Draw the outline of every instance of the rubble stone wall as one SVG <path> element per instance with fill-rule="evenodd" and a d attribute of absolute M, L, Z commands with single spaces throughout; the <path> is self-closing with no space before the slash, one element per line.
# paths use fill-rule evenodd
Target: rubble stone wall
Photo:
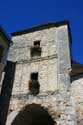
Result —
<path fill-rule="evenodd" d="M 11 94 L 27 93 L 29 92 L 28 87 L 28 82 L 30 79 L 30 74 L 33 72 L 38 72 L 38 80 L 40 84 L 40 92 L 47 91 L 55 91 L 57 88 L 57 59 L 56 42 L 56 29 L 55 27 L 53 28 L 47 29 L 39 31 L 37 31 L 32 33 L 26 34 L 19 36 L 13 37 L 14 44 L 13 45 L 10 49 L 10 53 L 8 59 L 8 60 L 12 61 L 16 61 L 17 62 L 16 69 L 14 84 L 13 89 L 13 93 Z M 42 51 L 41 53 L 41 57 L 31 57 L 30 52 L 31 47 L 33 47 L 34 41 L 35 41 L 38 40 L 40 41 L 40 46 Z"/>
<path fill-rule="evenodd" d="M 28 93 L 29 93 L 29 87 L 28 89 L 29 85 L 30 75 L 32 72 L 38 72 L 38 77 L 39 75 L 38 79 L 40 86 L 40 93 L 46 91 L 53 91 L 57 90 L 57 75 L 56 58 L 52 58 L 54 59 L 45 60 L 41 60 L 36 62 L 27 63 L 23 64 L 17 64 L 16 66 L 16 70 L 14 82 L 15 84 L 13 86 L 13 90 L 12 94 Z"/>
<path fill-rule="evenodd" d="M 78 77 L 77 75 L 77 79 L 73 81 L 72 82 L 71 87 L 72 93 L 73 99 L 74 97 L 75 106 L 77 117 L 77 125 L 83 125 L 83 75 L 79 75 Z"/>
<path fill-rule="evenodd" d="M 12 96 L 11 98 L 9 112 L 12 110 L 13 111 L 19 110 L 26 105 L 34 103 L 39 104 L 46 108 L 57 123 L 57 125 L 77 125 L 76 122 L 76 118 L 75 107 L 71 93 L 66 91 L 70 88 L 70 75 L 71 67 L 70 54 L 69 43 L 68 26 L 66 25 L 62 25 L 64 26 L 55 27 L 29 33 L 16 36 L 13 37 L 13 41 L 14 43 L 10 50 L 10 53 L 8 59 L 10 61 L 16 62 L 16 70 L 13 88 Z M 28 85 L 28 81 L 30 78 L 30 73 L 33 72 L 38 72 L 39 74 L 38 81 L 39 79 L 40 87 L 40 91 L 39 95 L 35 96 L 33 96 L 29 94 Z M 33 45 L 33 42 L 37 40 L 40 40 L 40 46 L 42 49 L 41 57 L 33 58 L 30 55 L 30 49 Z"/>
<path fill-rule="evenodd" d="M 7 118 L 7 125 L 9 125 L 8 123 L 11 122 L 13 121 L 11 120 L 15 120 L 11 118 L 13 117 L 15 118 L 17 114 L 18 114 L 20 110 L 27 105 L 35 103 L 35 104 L 39 104 L 45 108 L 49 113 L 54 120 L 55 122 L 56 120 L 57 125 L 77 125 L 76 120 L 76 114 L 74 106 L 72 102 L 71 94 L 69 93 L 63 93 L 65 94 L 61 93 L 51 93 L 47 92 L 49 93 L 45 93 L 35 96 L 36 97 L 29 95 L 25 95 L 13 96 L 10 104 L 10 109 L 14 112 L 10 112 L 8 119 Z"/>

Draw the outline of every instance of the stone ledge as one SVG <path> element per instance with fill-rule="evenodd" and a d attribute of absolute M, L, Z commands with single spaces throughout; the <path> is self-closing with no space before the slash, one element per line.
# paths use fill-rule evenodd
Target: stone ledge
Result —
<path fill-rule="evenodd" d="M 46 97 L 52 95 L 56 95 L 57 93 L 57 91 L 52 92 L 54 91 L 46 91 L 48 92 L 44 92 L 37 95 L 36 96 L 32 95 L 29 93 L 17 94 L 19 95 L 15 94 L 17 95 L 13 94 L 12 97 L 13 98 L 25 98 L 34 97 L 32 98 L 38 97 L 36 98 L 40 97 L 38 98 L 42 97 Z"/>
<path fill-rule="evenodd" d="M 40 57 L 32 58 L 28 60 L 21 60 L 17 61 L 17 64 L 21 64 L 28 63 L 41 61 L 51 59 L 57 58 L 57 54 L 55 54 L 53 55 L 44 57 Z"/>

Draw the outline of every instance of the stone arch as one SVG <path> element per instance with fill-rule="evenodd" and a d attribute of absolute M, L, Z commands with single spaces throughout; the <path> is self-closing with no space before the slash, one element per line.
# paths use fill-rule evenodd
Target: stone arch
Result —
<path fill-rule="evenodd" d="M 27 105 L 24 107 L 22 109 L 16 116 L 12 122 L 11 125 L 56 125 L 56 121 L 55 123 L 53 119 L 47 110 L 42 106 L 39 104 L 32 103 L 32 104 Z"/>

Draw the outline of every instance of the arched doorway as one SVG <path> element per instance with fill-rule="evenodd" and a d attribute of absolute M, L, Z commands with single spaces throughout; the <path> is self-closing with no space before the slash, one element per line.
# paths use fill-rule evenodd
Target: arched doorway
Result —
<path fill-rule="evenodd" d="M 54 125 L 55 122 L 54 121 L 47 111 L 41 106 L 37 104 L 31 104 L 27 106 L 26 106 L 22 109 L 23 110 L 19 112 L 19 113 L 13 121 L 11 125 Z"/>

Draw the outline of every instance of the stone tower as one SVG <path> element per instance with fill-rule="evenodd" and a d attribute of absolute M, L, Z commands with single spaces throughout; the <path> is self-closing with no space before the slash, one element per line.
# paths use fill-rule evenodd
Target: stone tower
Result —
<path fill-rule="evenodd" d="M 70 87 L 70 76 L 71 66 L 70 49 L 70 45 L 71 43 L 70 38 L 69 25 L 67 21 L 63 21 L 65 22 L 51 23 L 45 24 L 40 26 L 34 27 L 31 29 L 16 32 L 12 33 L 13 46 L 10 49 L 10 53 L 8 58 L 8 62 L 15 63 L 15 73 L 12 91 L 12 94 L 9 109 L 9 114 L 7 122 L 8 125 L 12 123 L 12 122 L 16 116 L 17 112 L 18 112 L 22 109 L 21 108 L 27 105 L 34 104 L 32 103 L 38 104 L 46 108 L 52 117 L 57 123 L 60 122 L 66 125 L 70 123 L 73 125 L 75 125 L 75 117 L 73 117 L 68 122 L 68 119 L 71 114 L 74 115 L 75 113 L 72 107 L 71 100 L 68 92 Z M 36 85 L 38 83 L 39 87 L 38 88 L 33 85 L 31 89 L 29 85 L 31 81 L 33 83 Z M 66 101 L 69 105 L 69 109 L 67 109 L 66 108 Z M 66 111 L 67 110 L 68 114 L 67 116 Z M 63 119 L 64 115 L 65 117 L 63 121 Z"/>
<path fill-rule="evenodd" d="M 40 93 L 47 92 L 47 91 L 54 92 L 58 89 L 63 89 L 67 89 L 66 81 L 64 80 L 68 80 L 67 78 L 71 70 L 70 51 L 69 44 L 69 31 L 68 26 L 66 22 L 62 22 L 61 24 L 53 23 L 48 24 L 39 26 L 29 30 L 12 33 L 12 39 L 14 43 L 12 47 L 11 46 L 10 54 L 8 60 L 16 62 L 16 70 L 14 82 L 13 90 L 12 94 L 17 95 L 21 94 L 25 94 L 29 92 L 28 86 L 28 82 L 31 78 L 32 77 L 37 77 L 38 80 L 40 85 Z M 31 76 L 31 75 L 35 75 L 36 76 Z"/>

